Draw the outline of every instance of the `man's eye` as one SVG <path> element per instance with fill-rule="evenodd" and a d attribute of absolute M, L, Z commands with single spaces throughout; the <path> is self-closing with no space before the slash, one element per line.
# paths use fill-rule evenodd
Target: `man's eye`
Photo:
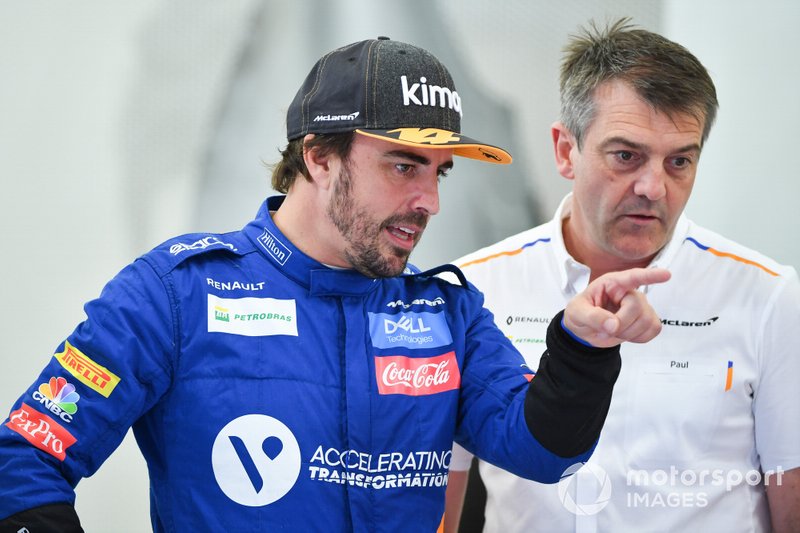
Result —
<path fill-rule="evenodd" d="M 407 174 L 413 169 L 413 165 L 409 164 L 402 163 L 398 163 L 394 165 L 396 166 L 395 167 L 399 172 L 403 174 Z"/>
<path fill-rule="evenodd" d="M 447 177 L 449 173 L 449 169 L 440 169 L 438 172 L 438 179 L 440 183 L 443 179 Z"/>
<path fill-rule="evenodd" d="M 677 168 L 683 168 L 688 166 L 691 164 L 691 160 L 689 158 L 683 157 L 677 157 L 673 159 L 673 165 Z"/>
<path fill-rule="evenodd" d="M 618 152 L 617 153 L 617 157 L 623 161 L 630 161 L 634 159 L 634 156 L 632 152 L 626 151 L 620 151 Z"/>

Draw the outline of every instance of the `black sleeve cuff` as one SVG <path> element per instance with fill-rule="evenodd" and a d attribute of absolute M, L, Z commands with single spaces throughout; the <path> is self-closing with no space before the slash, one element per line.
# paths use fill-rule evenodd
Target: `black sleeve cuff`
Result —
<path fill-rule="evenodd" d="M 589 450 L 598 439 L 609 408 L 613 387 L 621 368 L 620 347 L 598 348 L 582 344 L 568 334 L 561 325 L 563 314 L 561 310 L 548 325 L 546 340 L 547 348 L 541 358 L 538 370 L 527 391 L 524 414 L 530 432 L 545 448 L 562 457 L 573 457 Z"/>
<path fill-rule="evenodd" d="M 73 505 L 61 503 L 32 508 L 18 513 L 0 521 L 0 532 L 11 532 L 28 531 L 32 533 L 84 533 Z"/>

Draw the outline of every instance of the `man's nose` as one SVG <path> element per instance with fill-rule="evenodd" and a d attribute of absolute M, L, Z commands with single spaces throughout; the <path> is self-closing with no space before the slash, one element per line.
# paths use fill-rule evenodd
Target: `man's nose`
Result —
<path fill-rule="evenodd" d="M 645 166 L 637 177 L 634 186 L 634 193 L 639 196 L 643 196 L 652 201 L 658 200 L 664 197 L 666 193 L 666 186 L 665 182 L 668 177 L 666 171 L 661 164 L 654 163 Z"/>
<path fill-rule="evenodd" d="M 421 181 L 413 206 L 414 210 L 424 212 L 427 216 L 432 216 L 438 213 L 440 208 L 439 203 L 439 194 L 438 190 L 439 184 L 439 178 L 437 173 L 432 174 L 434 175 Z"/>

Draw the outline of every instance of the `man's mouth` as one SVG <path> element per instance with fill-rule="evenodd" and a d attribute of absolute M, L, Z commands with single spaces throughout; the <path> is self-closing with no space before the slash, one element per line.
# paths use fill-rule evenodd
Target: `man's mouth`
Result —
<path fill-rule="evenodd" d="M 386 227 L 386 231 L 390 236 L 393 246 L 406 251 L 409 252 L 413 249 L 419 239 L 422 230 L 417 228 L 403 225 L 390 225 Z"/>
<path fill-rule="evenodd" d="M 417 231 L 407 227 L 403 226 L 388 226 L 387 229 L 392 235 L 399 239 L 406 241 L 413 241 Z"/>
<path fill-rule="evenodd" d="M 652 215 L 640 214 L 628 214 L 624 216 L 630 219 L 636 221 L 644 223 L 656 220 L 658 220 L 658 217 Z"/>

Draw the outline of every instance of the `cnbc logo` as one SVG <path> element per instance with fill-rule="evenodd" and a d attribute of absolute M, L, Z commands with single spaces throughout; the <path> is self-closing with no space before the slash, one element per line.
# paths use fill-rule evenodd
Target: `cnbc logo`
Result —
<path fill-rule="evenodd" d="M 70 423 L 73 415 L 77 412 L 77 403 L 81 397 L 76 391 L 75 386 L 67 382 L 65 378 L 61 377 L 51 377 L 47 383 L 42 383 L 32 395 L 33 399 L 42 405 L 49 411 L 57 416 L 65 422 Z"/>
<path fill-rule="evenodd" d="M 230 322 L 230 318 L 229 309 L 218 306 L 214 306 L 214 319 L 218 321 L 226 322 Z"/>

